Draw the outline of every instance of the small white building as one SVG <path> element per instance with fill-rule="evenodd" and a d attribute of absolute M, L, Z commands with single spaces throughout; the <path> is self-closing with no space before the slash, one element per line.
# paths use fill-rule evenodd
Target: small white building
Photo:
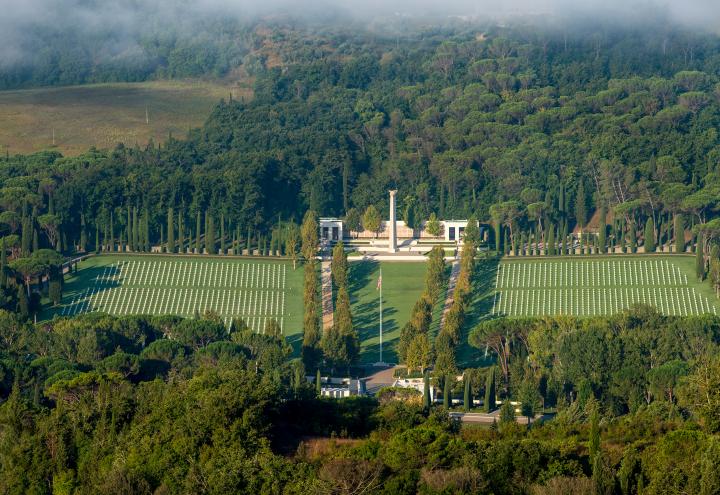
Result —
<path fill-rule="evenodd" d="M 456 242 L 461 241 L 464 235 L 465 228 L 466 228 L 469 220 L 445 220 L 441 222 L 443 223 L 444 231 L 445 241 L 452 242 Z"/>
<path fill-rule="evenodd" d="M 336 242 L 343 239 L 343 223 L 341 219 L 329 217 L 319 218 L 320 239 L 321 241 L 332 242 Z"/>

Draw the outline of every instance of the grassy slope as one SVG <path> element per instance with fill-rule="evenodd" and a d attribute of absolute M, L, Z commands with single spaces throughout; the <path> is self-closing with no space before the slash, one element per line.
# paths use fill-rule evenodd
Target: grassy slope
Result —
<path fill-rule="evenodd" d="M 188 129 L 202 124 L 215 104 L 222 98 L 228 98 L 232 91 L 234 97 L 247 97 L 251 94 L 245 89 L 227 84 L 195 81 L 155 81 L 139 83 L 121 83 L 9 91 L 0 92 L 0 152 L 4 154 L 7 148 L 11 153 L 26 153 L 54 148 L 66 155 L 76 155 L 86 151 L 89 147 L 112 148 L 120 141 L 129 146 L 145 145 L 151 137 L 157 142 L 164 141 L 170 132 L 177 136 L 184 136 Z M 52 130 L 55 129 L 56 147 L 52 146 Z M 147 107 L 150 124 L 145 121 Z"/>

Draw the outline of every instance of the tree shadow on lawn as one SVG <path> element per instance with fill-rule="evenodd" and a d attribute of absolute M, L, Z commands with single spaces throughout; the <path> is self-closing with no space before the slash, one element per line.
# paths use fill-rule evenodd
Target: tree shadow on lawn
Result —
<path fill-rule="evenodd" d="M 45 306 L 38 316 L 40 320 L 50 319 L 57 316 L 67 316 L 78 314 L 82 307 L 84 313 L 98 311 L 104 311 L 105 308 L 94 307 L 92 300 L 88 300 L 92 295 L 97 300 L 106 299 L 104 293 L 121 286 L 121 281 L 112 279 L 121 272 L 117 266 L 92 266 L 80 269 L 76 275 L 70 277 L 66 276 L 66 280 L 63 285 L 62 303 L 56 307 L 49 304 Z M 90 291 L 86 293 L 86 289 L 93 288 L 97 279 L 104 275 L 104 279 L 99 282 L 95 292 Z"/>
<path fill-rule="evenodd" d="M 482 351 L 470 346 L 468 339 L 471 332 L 481 322 L 502 316 L 491 314 L 495 298 L 495 283 L 500 262 L 499 258 L 477 260 L 472 279 L 472 298 L 468 309 L 466 313 L 457 354 L 457 365 L 462 366 L 487 366 L 493 363 L 494 359 L 488 356 Z"/>
<path fill-rule="evenodd" d="M 370 260 L 362 260 L 364 261 L 349 262 L 348 279 L 349 284 L 348 288 L 351 296 L 366 286 L 369 282 L 372 275 L 379 270 L 380 265 L 379 262 Z"/>
<path fill-rule="evenodd" d="M 378 338 L 379 334 L 379 301 L 373 301 L 354 306 L 353 315 L 353 323 L 358 332 L 359 339 L 362 347 L 361 352 L 361 361 L 365 363 L 373 363 L 379 361 L 379 342 L 371 344 L 366 344 L 369 340 Z M 383 310 L 383 360 L 390 362 L 392 360 L 397 360 L 394 341 L 389 341 L 387 336 L 399 329 L 396 318 L 391 317 L 397 313 L 396 309 L 392 307 L 384 307 Z"/>

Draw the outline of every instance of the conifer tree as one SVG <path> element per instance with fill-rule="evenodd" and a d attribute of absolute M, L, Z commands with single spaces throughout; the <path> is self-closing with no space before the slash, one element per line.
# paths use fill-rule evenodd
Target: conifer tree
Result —
<path fill-rule="evenodd" d="M 169 206 L 167 213 L 167 252 L 173 254 L 176 250 L 175 239 L 174 216 L 174 212 L 172 206 Z"/>
<path fill-rule="evenodd" d="M 546 242 L 548 243 L 545 249 L 546 255 L 553 256 L 555 255 L 555 226 L 552 224 L 550 224 L 548 230 L 548 234 Z"/>
<path fill-rule="evenodd" d="M 87 249 L 87 239 L 86 224 L 85 217 L 84 213 L 81 213 L 80 218 L 81 222 L 80 229 L 80 233 L 79 250 L 84 253 Z"/>
<path fill-rule="evenodd" d="M 443 405 L 445 409 L 449 409 L 451 406 L 451 382 L 450 375 L 446 375 L 444 378 L 443 395 Z"/>
<path fill-rule="evenodd" d="M 684 220 L 682 214 L 676 212 L 674 219 L 674 223 L 673 227 L 675 239 L 675 253 L 685 253 L 685 243 Z"/>
<path fill-rule="evenodd" d="M 185 229 L 183 215 L 183 208 L 180 208 L 177 215 L 178 231 L 178 250 L 181 254 L 186 252 L 185 245 Z"/>
<path fill-rule="evenodd" d="M 423 405 L 426 412 L 430 410 L 431 406 L 430 387 L 430 383 L 429 374 L 426 370 L 423 377 Z"/>
<path fill-rule="evenodd" d="M 26 216 L 23 216 L 21 222 L 22 229 L 21 234 L 21 255 L 25 257 L 29 256 L 31 251 L 32 233 L 32 223 L 30 218 Z"/>
<path fill-rule="evenodd" d="M 578 186 L 576 193 L 575 208 L 575 216 L 576 222 L 581 232 L 583 232 L 587 219 L 587 199 L 583 180 L 580 180 Z"/>
<path fill-rule="evenodd" d="M 32 251 L 34 252 L 38 250 L 39 248 L 39 236 L 38 229 L 34 226 L 33 225 L 32 231 L 33 235 L 32 246 Z"/>
<path fill-rule="evenodd" d="M 496 392 L 495 377 L 494 370 L 495 369 L 491 368 L 488 373 L 486 378 L 484 406 L 485 412 L 491 412 L 496 409 L 496 404 L 495 400 Z"/>
<path fill-rule="evenodd" d="M 463 409 L 465 412 L 469 412 L 472 406 L 471 401 L 471 390 L 470 377 L 465 373 L 464 380 L 464 388 L 463 405 Z"/>
<path fill-rule="evenodd" d="M 706 273 L 704 256 L 703 249 L 703 233 L 698 233 L 696 237 L 696 244 L 695 248 L 696 258 L 695 265 L 696 263 L 696 272 L 697 278 L 701 281 L 705 280 Z"/>
<path fill-rule="evenodd" d="M 605 204 L 603 203 L 600 210 L 598 230 L 598 245 L 600 254 L 605 254 L 607 251 L 607 213 Z"/>
<path fill-rule="evenodd" d="M 196 215 L 195 241 L 195 250 L 196 254 L 202 254 L 201 233 L 201 215 L 199 209 Z"/>
<path fill-rule="evenodd" d="M 112 211 L 110 212 L 109 233 L 109 249 L 110 251 L 114 251 L 115 247 L 114 228 L 114 216 Z"/>
<path fill-rule="evenodd" d="M 332 254 L 331 269 L 332 278 L 335 285 L 335 287 L 346 287 L 347 281 L 348 263 L 347 258 L 342 241 L 339 241 L 333 248 Z"/>
<path fill-rule="evenodd" d="M 220 254 L 222 255 L 226 254 L 226 241 L 225 224 L 224 215 L 225 214 L 221 213 L 220 220 Z"/>
<path fill-rule="evenodd" d="M 18 296 L 17 311 L 21 318 L 25 319 L 29 318 L 30 314 L 29 300 L 27 294 L 23 285 L 18 285 L 17 298 Z"/>
<path fill-rule="evenodd" d="M 150 240 L 149 217 L 149 212 L 146 206 L 144 213 L 143 227 L 144 231 L 143 237 L 144 239 L 144 252 L 150 252 Z"/>
<path fill-rule="evenodd" d="M 94 248 L 95 254 L 99 253 L 100 247 L 100 240 L 99 225 L 96 220 L 95 239 Z"/>
<path fill-rule="evenodd" d="M 651 253 L 655 252 L 656 248 L 655 243 L 655 230 L 654 221 L 652 217 L 648 217 L 645 225 L 644 234 L 644 245 L 645 253 Z"/>
<path fill-rule="evenodd" d="M 125 231 L 126 237 L 126 249 L 130 251 L 134 251 L 135 247 L 133 243 L 132 222 L 132 212 L 129 204 L 127 207 L 127 222 Z"/>
<path fill-rule="evenodd" d="M 214 220 L 212 212 L 208 210 L 206 213 L 206 232 L 205 236 L 206 240 L 206 248 L 208 254 L 216 254 L 215 247 L 216 241 L 215 237 L 215 233 Z"/>
<path fill-rule="evenodd" d="M 630 241 L 630 252 L 634 254 L 637 252 L 637 237 L 636 233 L 635 222 L 631 221 L 628 226 L 629 237 Z"/>
<path fill-rule="evenodd" d="M 4 244 L 4 241 L 0 241 L 0 289 L 3 289 L 7 287 L 7 255 L 6 248 Z"/>
<path fill-rule="evenodd" d="M 137 205 L 133 207 L 132 221 L 133 229 L 132 227 L 133 238 L 133 242 L 134 250 L 138 251 L 142 251 L 142 245 L 140 242 L 140 237 L 141 235 L 138 220 L 138 210 Z"/>

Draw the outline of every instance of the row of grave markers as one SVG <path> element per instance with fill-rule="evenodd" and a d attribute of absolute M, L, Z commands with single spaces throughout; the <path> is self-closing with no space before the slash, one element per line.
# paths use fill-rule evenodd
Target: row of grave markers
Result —
<path fill-rule="evenodd" d="M 496 288 L 501 289 L 521 289 L 551 287 L 579 287 L 626 286 L 630 285 L 651 286 L 687 285 L 687 276 L 675 265 L 665 260 L 655 260 L 622 260 L 575 262 L 504 263 L 499 266 L 496 276 Z"/>
<path fill-rule="evenodd" d="M 133 260 L 117 262 L 106 266 L 99 277 L 100 281 L 110 284 L 165 286 L 236 287 L 242 287 L 266 289 L 285 289 L 286 265 L 274 263 L 228 263 L 193 261 L 139 261 Z"/>
<path fill-rule="evenodd" d="M 596 289 L 592 288 L 560 289 L 501 290 L 496 293 L 492 311 L 492 315 L 521 316 L 536 316 L 565 314 L 577 316 L 597 316 L 617 313 L 636 303 L 648 304 L 656 307 L 662 314 L 683 316 L 710 313 L 717 314 L 715 306 L 709 303 L 708 299 L 689 287 L 629 287 Z"/>

